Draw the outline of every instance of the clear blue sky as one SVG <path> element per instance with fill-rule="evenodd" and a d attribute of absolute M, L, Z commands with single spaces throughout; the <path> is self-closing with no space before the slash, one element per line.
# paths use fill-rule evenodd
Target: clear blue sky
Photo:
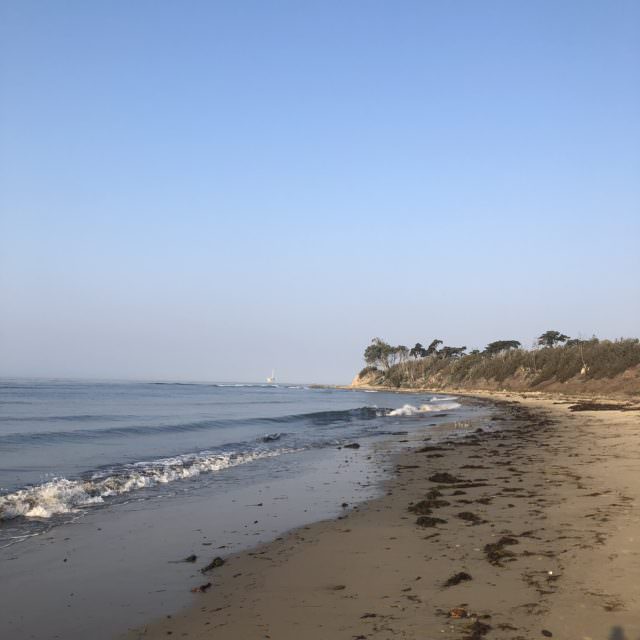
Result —
<path fill-rule="evenodd" d="M 288 381 L 346 382 L 362 366 L 361 351 L 374 335 L 404 345 L 439 337 L 449 344 L 477 347 L 497 338 L 530 341 L 547 328 L 573 335 L 612 337 L 640 335 L 640 3 L 636 1 L 263 1 L 4 1 L 0 6 L 0 375 L 251 380 L 263 378 L 273 368 Z"/>

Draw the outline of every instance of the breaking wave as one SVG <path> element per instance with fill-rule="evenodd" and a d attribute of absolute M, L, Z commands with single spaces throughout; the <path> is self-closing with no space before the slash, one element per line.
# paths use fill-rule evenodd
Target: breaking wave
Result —
<path fill-rule="evenodd" d="M 71 429 L 63 431 L 28 433 L 10 433 L 0 437 L 0 446 L 24 442 L 38 445 L 56 442 L 88 441 L 99 438 L 125 438 L 132 435 L 149 435 L 161 432 L 182 432 L 252 425 L 261 425 L 265 429 L 250 443 L 230 443 L 217 450 L 207 450 L 148 461 L 118 465 L 87 473 L 78 478 L 55 477 L 45 482 L 28 486 L 0 495 L 0 522 L 20 518 L 36 520 L 75 512 L 136 491 L 161 486 L 175 481 L 188 479 L 263 459 L 312 448 L 338 445 L 343 438 L 365 437 L 387 433 L 384 426 L 387 417 L 414 416 L 460 408 L 454 398 L 435 397 L 418 407 L 408 404 L 397 409 L 368 406 L 342 410 L 322 411 L 250 419 L 206 420 L 164 425 L 114 426 L 103 429 Z M 355 423 L 355 428 L 347 433 L 351 422 Z M 81 420 L 90 416 L 73 416 Z"/>
<path fill-rule="evenodd" d="M 95 472 L 90 478 L 73 480 L 59 477 L 42 484 L 22 489 L 0 497 L 0 520 L 10 520 L 17 517 L 36 518 L 49 518 L 55 515 L 73 512 L 81 508 L 102 503 L 107 498 L 122 495 L 137 490 L 190 478 L 244 464 L 255 460 L 277 456 L 295 451 L 295 449 L 266 450 L 243 453 L 221 453 L 203 452 L 145 462 L 134 463 L 116 471 Z"/>
<path fill-rule="evenodd" d="M 437 412 L 458 409 L 461 405 L 455 402 L 438 402 L 433 404 L 425 404 L 418 407 L 409 404 L 405 404 L 404 406 L 397 409 L 391 410 L 386 414 L 389 416 L 415 416 L 431 412 Z"/>

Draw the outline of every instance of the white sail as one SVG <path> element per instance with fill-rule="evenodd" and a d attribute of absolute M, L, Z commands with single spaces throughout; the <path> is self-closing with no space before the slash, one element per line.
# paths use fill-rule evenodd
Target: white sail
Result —
<path fill-rule="evenodd" d="M 276 381 L 275 370 L 272 370 L 271 376 L 266 378 L 267 383 L 275 383 Z"/>

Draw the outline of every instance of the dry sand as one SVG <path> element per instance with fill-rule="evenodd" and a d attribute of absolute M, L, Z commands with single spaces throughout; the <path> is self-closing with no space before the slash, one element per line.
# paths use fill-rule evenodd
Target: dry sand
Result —
<path fill-rule="evenodd" d="M 229 639 L 414 639 L 445 638 L 530 639 L 539 638 L 640 640 L 640 405 L 628 403 L 625 411 L 570 411 L 571 399 L 494 393 L 485 395 L 498 403 L 489 429 L 458 442 L 400 455 L 386 496 L 345 512 L 345 517 L 305 527 L 256 550 L 227 558 L 224 566 L 213 569 L 200 582 L 213 584 L 205 593 L 194 595 L 194 607 L 130 633 L 127 638 L 160 638 L 173 637 Z M 459 583 L 445 586 L 456 574 L 463 574 Z M 456 478 L 433 477 L 437 472 L 453 474 Z"/>

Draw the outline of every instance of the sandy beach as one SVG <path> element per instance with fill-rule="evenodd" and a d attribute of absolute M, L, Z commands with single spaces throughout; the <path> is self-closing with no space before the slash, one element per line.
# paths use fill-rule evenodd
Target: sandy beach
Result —
<path fill-rule="evenodd" d="M 180 637 L 229 639 L 246 638 L 505 638 L 609 638 L 635 640 L 640 637 L 640 539 L 639 404 L 615 400 L 610 410 L 584 410 L 579 399 L 491 393 L 484 400 L 497 403 L 488 425 L 455 444 L 431 444 L 427 437 L 422 449 L 399 455 L 384 496 L 353 509 L 347 506 L 343 517 L 305 527 L 254 550 L 225 558 L 225 564 L 202 576 L 201 584 L 211 583 L 204 593 L 195 593 L 192 607 L 131 632 L 126 638 Z"/>
<path fill-rule="evenodd" d="M 0 301 L 0 640 L 554 640 L 640 640 L 640 82 L 640 0 L 317 2 L 3 0 L 0 4 Z"/>

